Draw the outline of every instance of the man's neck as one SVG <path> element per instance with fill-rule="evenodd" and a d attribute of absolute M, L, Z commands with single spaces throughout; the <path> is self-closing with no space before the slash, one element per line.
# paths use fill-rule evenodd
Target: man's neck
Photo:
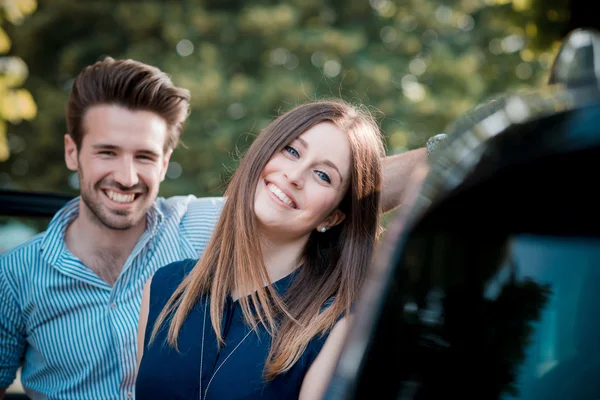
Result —
<path fill-rule="evenodd" d="M 70 252 L 91 269 L 102 279 L 111 285 L 116 281 L 126 261 L 145 230 L 146 226 L 145 218 L 137 225 L 131 228 L 123 230 L 111 229 L 94 220 L 94 216 L 88 215 L 90 211 L 86 209 L 84 205 L 80 205 L 80 213 L 77 217 L 67 228 L 65 235 L 66 245 Z"/>

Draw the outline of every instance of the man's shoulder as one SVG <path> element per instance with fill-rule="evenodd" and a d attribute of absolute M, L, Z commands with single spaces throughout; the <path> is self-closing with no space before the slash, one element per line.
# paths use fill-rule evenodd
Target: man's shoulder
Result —
<path fill-rule="evenodd" d="M 34 236 L 25 242 L 1 254 L 0 255 L 0 281 L 4 281 L 4 284 L 8 284 L 13 287 L 18 287 L 28 280 L 32 273 L 45 265 L 42 258 L 41 248 L 44 237 L 44 231 Z"/>
<path fill-rule="evenodd" d="M 174 196 L 167 198 L 162 197 L 157 199 L 157 204 L 163 212 L 176 209 L 186 214 L 192 213 L 208 213 L 212 214 L 220 212 L 221 208 L 223 207 L 224 201 L 224 197 L 197 197 L 193 195 L 188 195 L 186 196 Z"/>
<path fill-rule="evenodd" d="M 224 197 L 197 197 L 193 195 L 188 196 L 178 196 L 162 199 L 159 204 L 167 218 L 171 219 L 176 215 L 178 215 L 174 218 L 178 220 L 181 228 L 186 233 L 195 235 L 200 234 L 206 230 L 212 231 L 217 222 L 223 208 L 225 201 Z"/>
<path fill-rule="evenodd" d="M 40 252 L 45 232 L 40 232 L 21 244 L 0 254 L 0 268 L 4 268 L 6 266 L 15 264 L 22 265 L 28 262 L 37 260 L 40 256 Z"/>
<path fill-rule="evenodd" d="M 164 231 L 171 237 L 176 234 L 180 239 L 190 244 L 196 254 L 201 254 L 211 237 L 215 226 L 216 226 L 225 201 L 222 197 L 212 197 L 198 198 L 191 195 L 189 196 L 178 196 L 167 198 L 162 198 L 157 201 L 157 205 L 163 214 L 166 226 L 171 228 Z"/>
<path fill-rule="evenodd" d="M 189 208 L 196 209 L 208 208 L 213 209 L 220 209 L 223 205 L 225 201 L 224 197 L 219 196 L 203 197 L 197 197 L 193 195 L 187 196 L 189 203 Z"/>

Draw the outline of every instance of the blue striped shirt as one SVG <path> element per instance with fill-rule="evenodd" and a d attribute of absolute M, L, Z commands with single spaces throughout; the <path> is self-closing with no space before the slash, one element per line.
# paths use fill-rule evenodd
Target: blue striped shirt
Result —
<path fill-rule="evenodd" d="M 137 358 L 137 328 L 143 285 L 157 269 L 178 260 L 199 257 L 209 240 L 223 205 L 223 198 L 197 198 L 193 196 L 179 196 L 168 199 L 159 198 L 147 215 L 147 228 L 124 265 L 118 279 L 112 288 L 69 252 L 64 241 L 66 227 L 79 213 L 79 198 L 72 200 L 54 216 L 46 231 L 37 235 L 24 244 L 0 255 L 0 388 L 7 388 L 15 378 L 18 368 L 22 365 L 21 382 L 32 399 L 133 399 Z"/>

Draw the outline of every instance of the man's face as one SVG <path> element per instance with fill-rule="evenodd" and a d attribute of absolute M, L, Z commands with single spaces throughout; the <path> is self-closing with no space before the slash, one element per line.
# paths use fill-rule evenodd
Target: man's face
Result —
<path fill-rule="evenodd" d="M 91 219 L 110 229 L 125 230 L 145 222 L 145 215 L 156 199 L 160 183 L 164 179 L 171 152 L 164 153 L 164 145 L 167 138 L 167 126 L 165 120 L 153 112 L 137 110 L 133 111 L 117 105 L 98 105 L 90 108 L 85 115 L 83 121 L 84 133 L 81 148 L 77 149 L 70 135 L 65 135 L 65 157 L 68 168 L 78 172 L 82 204 L 87 210 L 80 210 L 81 217 L 88 215 Z"/>

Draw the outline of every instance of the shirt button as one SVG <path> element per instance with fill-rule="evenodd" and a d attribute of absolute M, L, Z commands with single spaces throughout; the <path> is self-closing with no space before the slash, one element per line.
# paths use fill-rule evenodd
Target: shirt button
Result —
<path fill-rule="evenodd" d="M 116 309 L 117 306 L 116 303 L 113 302 L 111 305 L 112 308 L 115 309 Z"/>
<path fill-rule="evenodd" d="M 131 392 L 127 392 L 127 397 L 129 398 L 133 398 L 133 394 Z"/>

